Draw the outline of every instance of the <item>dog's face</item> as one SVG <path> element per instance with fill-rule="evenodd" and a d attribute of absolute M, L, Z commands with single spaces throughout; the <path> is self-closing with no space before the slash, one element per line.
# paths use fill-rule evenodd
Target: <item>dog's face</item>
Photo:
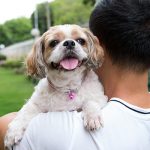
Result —
<path fill-rule="evenodd" d="M 103 61 L 103 51 L 99 44 L 98 39 L 88 30 L 84 28 L 82 28 L 76 25 L 58 25 L 60 26 L 55 26 L 50 28 L 48 31 L 43 34 L 41 38 L 37 41 L 27 59 L 27 65 L 29 74 L 34 75 L 34 74 L 38 75 L 42 77 L 45 76 L 45 70 L 51 70 L 53 69 L 61 71 L 71 71 L 81 67 L 82 66 L 92 66 L 96 67 L 100 66 Z"/>

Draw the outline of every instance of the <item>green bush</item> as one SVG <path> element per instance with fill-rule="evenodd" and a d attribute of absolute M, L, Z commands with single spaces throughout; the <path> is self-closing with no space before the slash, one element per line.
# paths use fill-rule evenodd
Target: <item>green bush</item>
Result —
<path fill-rule="evenodd" d="M 0 61 L 8 59 L 7 58 L 5 55 L 1 54 L 0 55 Z"/>
<path fill-rule="evenodd" d="M 25 75 L 27 80 L 28 80 L 34 84 L 35 85 L 38 83 L 39 79 L 35 77 L 31 76 L 28 76 L 26 72 L 26 68 L 23 62 L 23 60 L 10 60 L 6 61 L 4 64 L 0 65 L 4 68 L 5 68 L 9 70 L 12 69 L 15 74 L 18 75 Z"/>
<path fill-rule="evenodd" d="M 26 73 L 26 69 L 24 65 L 18 68 L 15 68 L 14 70 L 15 74 L 25 74 Z"/>
<path fill-rule="evenodd" d="M 39 79 L 35 77 L 29 76 L 27 76 L 27 80 L 28 80 L 34 84 L 35 85 L 37 85 L 39 81 Z"/>
<path fill-rule="evenodd" d="M 21 68 L 23 66 L 23 62 L 20 60 L 9 60 L 7 61 L 1 66 L 7 68 L 13 68 L 11 69 L 16 68 Z"/>

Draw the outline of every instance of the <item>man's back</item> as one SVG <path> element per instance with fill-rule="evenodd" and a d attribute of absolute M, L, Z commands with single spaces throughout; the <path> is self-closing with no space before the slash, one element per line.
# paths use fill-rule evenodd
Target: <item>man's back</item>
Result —
<path fill-rule="evenodd" d="M 36 150 L 85 150 L 83 149 L 90 150 L 149 150 L 150 146 L 150 109 L 143 109 L 129 104 L 117 98 L 113 98 L 102 111 L 102 114 L 104 122 L 104 127 L 98 131 L 93 131 L 89 132 L 84 128 L 81 113 L 73 112 L 52 112 L 45 114 L 41 114 L 32 120 L 23 139 L 19 145 L 14 148 L 16 150 L 31 150 L 29 149 Z"/>

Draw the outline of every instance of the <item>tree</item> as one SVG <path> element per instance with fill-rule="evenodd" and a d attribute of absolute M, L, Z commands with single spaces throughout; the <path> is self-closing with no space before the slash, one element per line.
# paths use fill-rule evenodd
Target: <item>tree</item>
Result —
<path fill-rule="evenodd" d="M 9 32 L 7 27 L 3 25 L 0 25 L 0 44 L 4 44 L 6 46 L 12 43 L 11 34 Z"/>
<path fill-rule="evenodd" d="M 1 44 L 5 44 L 7 46 L 14 43 L 26 40 L 31 38 L 32 37 L 30 33 L 30 32 L 32 28 L 31 20 L 23 17 L 22 18 L 14 19 L 10 20 L 6 22 L 2 25 L 0 25 L 0 42 Z"/>
<path fill-rule="evenodd" d="M 62 24 L 70 23 L 71 24 L 77 24 L 81 25 L 87 22 L 88 22 L 89 18 L 92 8 L 91 6 L 87 4 L 85 8 L 85 6 L 82 2 L 81 0 L 75 0 L 77 1 L 71 0 L 65 0 L 59 1 L 61 0 L 55 0 L 52 4 L 52 10 L 54 19 L 54 23 L 55 25 Z"/>
<path fill-rule="evenodd" d="M 89 18 L 92 8 L 93 7 L 89 4 L 86 4 L 86 7 L 83 3 L 82 0 L 56 0 L 50 3 L 49 4 L 50 13 L 51 17 L 51 25 L 68 24 L 77 24 L 82 25 L 88 22 Z M 43 3 L 41 4 L 39 4 L 37 8 L 38 8 L 39 24 L 39 28 L 41 32 L 42 33 L 46 31 L 47 29 L 46 17 L 46 13 L 45 4 Z M 33 24 L 34 22 L 34 18 L 33 13 L 31 17 L 32 21 Z"/>
<path fill-rule="evenodd" d="M 96 0 L 83 0 L 83 2 L 85 5 L 89 4 L 93 6 L 94 6 L 94 5 L 96 2 Z"/>
<path fill-rule="evenodd" d="M 5 25 L 8 29 L 8 30 L 11 34 L 12 39 L 13 43 L 25 40 L 31 38 L 31 34 L 30 34 L 32 27 L 32 25 L 30 19 L 29 19 L 22 17 L 23 18 L 14 19 L 6 22 Z"/>

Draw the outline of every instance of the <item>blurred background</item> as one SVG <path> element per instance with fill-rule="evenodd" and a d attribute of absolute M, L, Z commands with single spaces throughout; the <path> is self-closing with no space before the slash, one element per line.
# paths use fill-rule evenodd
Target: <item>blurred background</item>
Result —
<path fill-rule="evenodd" d="M 61 24 L 77 24 L 81 26 L 88 27 L 88 23 L 90 14 L 94 6 L 99 0 L 50 0 L 46 1 L 42 0 L 1 0 L 0 3 L 0 116 L 13 111 L 18 111 L 25 102 L 31 95 L 34 89 L 34 86 L 37 84 L 38 80 L 27 76 L 25 70 L 24 60 L 29 51 L 30 51 L 35 40 L 37 38 L 47 30 L 51 26 Z M 150 81 L 148 85 L 150 87 Z"/>

